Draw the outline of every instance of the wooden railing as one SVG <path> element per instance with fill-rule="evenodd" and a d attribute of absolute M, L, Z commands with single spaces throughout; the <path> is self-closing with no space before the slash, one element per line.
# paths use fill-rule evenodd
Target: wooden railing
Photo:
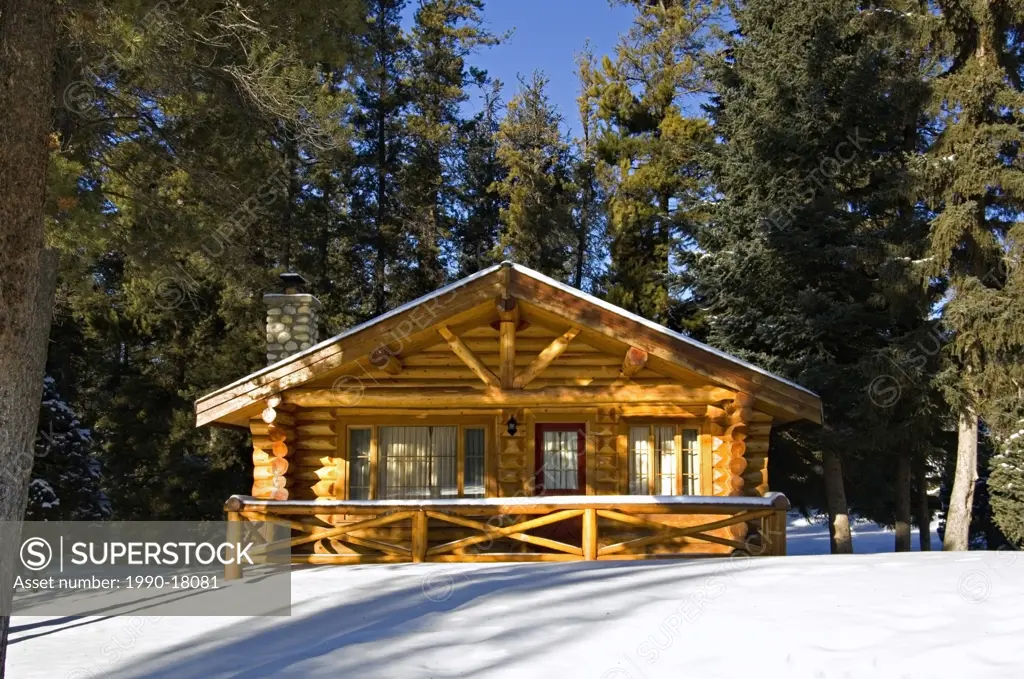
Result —
<path fill-rule="evenodd" d="M 638 559 L 670 556 L 744 553 L 754 555 L 784 555 L 786 551 L 786 513 L 790 504 L 783 494 L 770 493 L 763 497 L 657 496 L 578 496 L 435 500 L 355 501 L 277 501 L 235 495 L 225 503 L 230 537 L 254 536 L 257 542 L 269 532 L 250 528 L 277 524 L 290 530 L 291 538 L 264 540 L 252 550 L 251 554 L 286 553 L 293 563 L 333 563 L 344 564 L 443 561 L 448 562 Z M 240 568 L 228 571 L 227 577 L 241 577 Z"/>

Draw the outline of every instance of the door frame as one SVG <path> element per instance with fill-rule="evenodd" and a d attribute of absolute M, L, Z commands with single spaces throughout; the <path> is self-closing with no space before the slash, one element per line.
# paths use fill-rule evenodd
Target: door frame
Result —
<path fill-rule="evenodd" d="M 587 495 L 586 476 L 586 438 L 587 426 L 585 422 L 556 422 L 534 423 L 535 450 L 534 455 L 534 495 Z M 545 432 L 577 432 L 577 490 L 561 490 L 547 491 L 544 486 L 544 476 L 543 471 L 544 459 L 543 442 Z"/>

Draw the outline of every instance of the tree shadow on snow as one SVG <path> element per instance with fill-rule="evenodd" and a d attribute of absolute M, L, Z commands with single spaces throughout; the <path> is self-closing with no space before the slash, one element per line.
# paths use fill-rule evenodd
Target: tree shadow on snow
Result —
<path fill-rule="evenodd" d="M 617 615 L 648 604 L 663 604 L 651 591 L 668 583 L 678 587 L 680 601 L 689 594 L 685 581 L 714 576 L 725 560 L 692 560 L 541 564 L 505 564 L 485 567 L 435 564 L 366 567 L 388 570 L 409 582 L 389 591 L 366 592 L 374 583 L 366 580 L 360 590 L 324 591 L 315 611 L 304 615 L 302 602 L 285 621 L 246 619 L 246 626 L 229 625 L 146 657 L 117 672 L 115 676 L 136 679 L 165 677 L 177 679 L 248 679 L 347 676 L 403 677 L 418 665 L 425 676 L 477 676 L 497 667 L 530 666 L 531 660 L 572 638 L 582 624 L 614 621 Z M 459 655 L 461 645 L 480 653 L 481 642 L 492 648 L 508 648 L 508 653 L 499 658 Z M 478 621 L 468 626 L 464 618 L 478 616 L 489 602 L 493 607 L 493 628 Z M 463 669 L 454 671 L 438 667 L 439 636 L 444 638 L 440 648 Z M 417 653 L 432 658 L 431 669 L 417 662 Z M 326 586 L 340 581 L 335 576 L 323 579 Z M 329 566 L 317 568 L 351 569 L 355 566 Z M 515 635 L 496 642 L 495 636 Z"/>

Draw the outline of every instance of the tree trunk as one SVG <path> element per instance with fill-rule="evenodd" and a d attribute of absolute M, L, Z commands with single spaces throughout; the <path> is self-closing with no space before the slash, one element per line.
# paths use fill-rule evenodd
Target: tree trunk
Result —
<path fill-rule="evenodd" d="M 925 456 L 916 456 L 914 463 L 914 480 L 916 493 L 915 514 L 915 521 L 919 528 L 920 551 L 931 551 L 931 541 L 930 530 L 931 514 L 927 484 L 927 468 Z"/>
<path fill-rule="evenodd" d="M 56 268 L 53 254 L 44 250 L 44 213 L 52 104 L 52 74 L 55 57 L 55 7 L 52 0 L 3 0 L 0 4 L 0 309 L 0 446 L 0 522 L 9 522 L 0 554 L 0 603 L 5 609 L 10 600 L 20 527 L 27 500 L 27 489 L 33 461 L 33 447 L 38 421 Z M 0 677 L 4 676 L 9 618 L 0 615 Z"/>
<path fill-rule="evenodd" d="M 825 450 L 822 454 L 823 462 L 823 473 L 829 522 L 831 550 L 832 554 L 853 554 L 853 547 L 843 478 L 842 461 L 838 454 Z"/>
<path fill-rule="evenodd" d="M 895 487 L 895 552 L 911 552 L 911 459 L 905 455 L 900 455 L 897 461 L 897 469 Z"/>
<path fill-rule="evenodd" d="M 958 439 L 956 469 L 947 515 L 943 551 L 964 551 L 968 549 L 974 492 L 977 479 L 978 417 L 972 409 L 960 414 L 958 424 Z"/>

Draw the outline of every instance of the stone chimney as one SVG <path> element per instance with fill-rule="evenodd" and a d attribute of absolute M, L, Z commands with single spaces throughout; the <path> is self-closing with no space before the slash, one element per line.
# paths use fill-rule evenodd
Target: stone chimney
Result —
<path fill-rule="evenodd" d="M 309 348 L 318 342 L 318 316 L 321 304 L 315 297 L 306 292 L 308 281 L 296 273 L 283 273 L 280 277 L 283 283 L 284 293 L 267 293 L 263 298 L 267 308 L 266 324 L 267 346 L 267 364 L 269 365 Z"/>

